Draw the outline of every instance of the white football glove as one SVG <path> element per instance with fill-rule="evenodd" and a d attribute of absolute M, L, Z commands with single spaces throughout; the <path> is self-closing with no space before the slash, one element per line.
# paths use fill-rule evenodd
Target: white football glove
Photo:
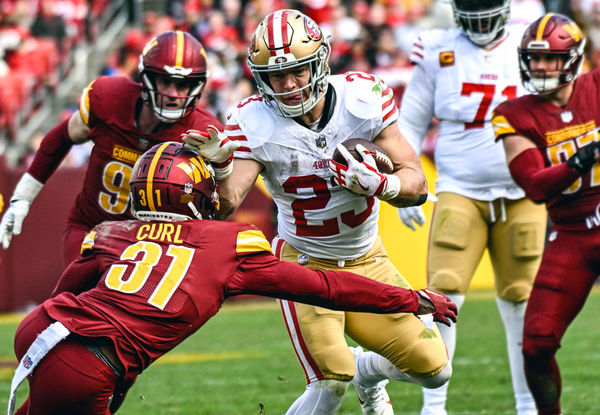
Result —
<path fill-rule="evenodd" d="M 414 231 L 416 230 L 415 223 L 419 226 L 423 226 L 425 222 L 425 214 L 420 206 L 408 206 L 410 207 L 398 208 L 398 213 L 399 217 L 403 224 L 409 228 Z"/>
<path fill-rule="evenodd" d="M 241 146 L 241 142 L 230 140 L 224 133 L 219 131 L 215 126 L 209 125 L 207 128 L 208 132 L 203 132 L 191 129 L 181 136 L 185 147 L 195 151 L 199 153 L 211 162 L 215 171 L 215 179 L 220 180 L 225 178 L 230 175 L 233 169 L 233 153 Z"/>
<path fill-rule="evenodd" d="M 329 159 L 329 168 L 334 175 L 333 179 L 337 184 L 346 188 L 355 194 L 367 196 L 375 196 L 382 200 L 388 200 L 397 196 L 401 188 L 401 184 L 399 178 L 392 174 L 383 174 L 378 171 L 375 160 L 368 150 L 360 144 L 356 146 L 356 150 L 362 157 L 363 161 L 361 163 L 353 157 L 343 145 L 338 144 L 337 149 L 347 162 L 346 166 Z"/>
<path fill-rule="evenodd" d="M 25 173 L 19 181 L 10 200 L 10 204 L 0 223 L 0 241 L 4 249 L 8 249 L 13 235 L 20 235 L 23 222 L 29 211 L 30 206 L 44 185 L 28 173 Z"/>

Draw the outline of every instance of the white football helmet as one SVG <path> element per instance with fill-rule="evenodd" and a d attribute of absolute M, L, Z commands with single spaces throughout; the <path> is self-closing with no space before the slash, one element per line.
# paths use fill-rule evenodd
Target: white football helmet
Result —
<path fill-rule="evenodd" d="M 283 117 L 295 117 L 305 114 L 314 107 L 327 90 L 329 72 L 328 60 L 330 53 L 330 47 L 329 43 L 316 23 L 307 16 L 297 10 L 283 9 L 274 12 L 265 17 L 253 34 L 249 48 L 248 65 L 254 77 L 260 94 L 266 103 L 273 109 L 277 108 Z M 275 72 L 301 66 L 306 64 L 310 67 L 310 80 L 308 84 L 294 91 L 282 93 L 275 93 L 267 77 L 270 72 Z M 297 93 L 301 92 L 302 100 L 300 104 L 291 106 L 279 102 L 278 97 Z M 303 91 L 309 88 L 309 97 L 305 99 Z"/>
<path fill-rule="evenodd" d="M 498 39 L 509 19 L 510 13 L 510 0 L 451 0 L 454 17 L 457 27 L 461 29 L 473 43 L 479 46 L 486 46 Z"/>

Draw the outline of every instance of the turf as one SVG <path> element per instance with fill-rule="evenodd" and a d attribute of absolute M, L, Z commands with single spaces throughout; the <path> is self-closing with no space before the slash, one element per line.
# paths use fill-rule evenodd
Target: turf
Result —
<path fill-rule="evenodd" d="M 284 414 L 287 408 L 304 390 L 304 376 L 292 350 L 277 306 L 272 300 L 258 303 L 239 303 L 228 305 L 200 331 L 143 373 L 132 389 L 119 413 L 128 414 L 159 415 L 176 414 L 233 415 Z M 459 339 L 454 364 L 454 374 L 449 388 L 448 414 L 515 414 L 503 332 L 493 297 L 490 293 L 470 293 L 459 317 Z M 600 290 L 596 289 L 578 318 L 568 331 L 558 356 L 563 378 L 563 409 L 565 414 L 600 414 L 600 403 L 597 398 L 600 384 L 600 325 L 594 323 L 600 309 Z M 0 316 L 0 408 L 6 407 L 14 357 L 12 353 L 12 341 L 18 318 Z M 397 414 L 418 414 L 421 403 L 421 390 L 415 385 L 392 382 L 388 387 Z M 345 415 L 360 414 L 357 398 L 351 387 L 338 414 Z M 27 388 L 25 384 L 19 391 L 19 403 L 25 398 Z"/>

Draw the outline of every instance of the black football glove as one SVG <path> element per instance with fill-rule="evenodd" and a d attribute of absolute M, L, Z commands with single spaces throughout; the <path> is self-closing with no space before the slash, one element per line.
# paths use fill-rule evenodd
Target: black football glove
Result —
<path fill-rule="evenodd" d="M 595 153 L 596 155 L 596 150 L 600 150 L 600 143 L 596 142 L 589 143 L 591 144 L 586 145 L 580 149 L 572 156 L 567 160 L 567 166 L 571 167 L 577 171 L 581 174 L 587 173 L 596 162 Z"/>
<path fill-rule="evenodd" d="M 456 305 L 445 294 L 428 289 L 423 289 L 416 291 L 420 298 L 419 299 L 419 309 L 418 314 L 427 314 L 432 313 L 434 321 L 450 326 L 450 321 L 456 323 L 458 310 Z"/>

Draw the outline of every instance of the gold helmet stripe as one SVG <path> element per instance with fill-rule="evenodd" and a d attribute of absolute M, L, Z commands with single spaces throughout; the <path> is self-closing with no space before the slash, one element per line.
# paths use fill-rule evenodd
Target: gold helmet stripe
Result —
<path fill-rule="evenodd" d="M 147 183 L 146 195 L 148 203 L 148 206 L 151 211 L 156 211 L 154 200 L 153 189 L 153 179 L 156 167 L 161 156 L 165 148 L 169 146 L 172 142 L 165 142 L 159 147 L 154 156 L 151 162 L 147 176 Z"/>
<path fill-rule="evenodd" d="M 539 41 L 543 40 L 543 36 L 546 25 L 549 20 L 554 14 L 552 13 L 548 13 L 543 17 L 538 26 L 538 27 L 536 35 L 536 40 Z"/>
<path fill-rule="evenodd" d="M 185 41 L 184 34 L 182 31 L 176 31 L 177 40 L 176 45 L 176 59 L 175 66 L 178 67 L 182 67 L 183 65 L 184 49 L 184 45 Z"/>

